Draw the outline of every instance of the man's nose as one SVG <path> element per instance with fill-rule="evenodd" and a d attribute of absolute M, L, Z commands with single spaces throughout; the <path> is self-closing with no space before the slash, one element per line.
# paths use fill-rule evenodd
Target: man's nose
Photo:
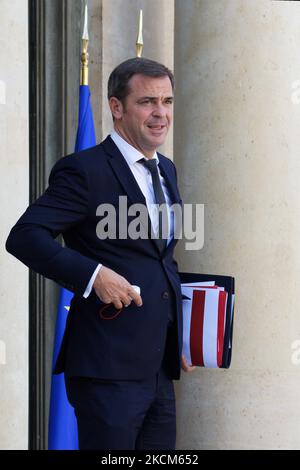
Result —
<path fill-rule="evenodd" d="M 166 115 L 166 110 L 162 103 L 158 103 L 153 110 L 152 114 L 157 117 L 161 117 Z"/>

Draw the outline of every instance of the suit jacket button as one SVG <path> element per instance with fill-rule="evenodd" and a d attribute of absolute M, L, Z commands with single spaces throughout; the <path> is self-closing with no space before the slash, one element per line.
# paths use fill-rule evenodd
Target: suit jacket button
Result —
<path fill-rule="evenodd" d="M 162 294 L 162 299 L 167 300 L 169 298 L 169 294 L 168 291 L 164 291 Z"/>

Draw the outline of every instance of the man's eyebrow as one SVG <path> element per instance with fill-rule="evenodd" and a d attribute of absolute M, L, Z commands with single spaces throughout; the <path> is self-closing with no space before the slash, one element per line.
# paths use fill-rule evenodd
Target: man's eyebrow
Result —
<path fill-rule="evenodd" d="M 155 100 L 159 99 L 159 97 L 151 96 L 145 96 L 138 98 L 138 101 L 144 100 L 146 99 L 151 100 Z M 174 96 L 170 96 L 163 99 L 172 100 L 174 99 Z"/>

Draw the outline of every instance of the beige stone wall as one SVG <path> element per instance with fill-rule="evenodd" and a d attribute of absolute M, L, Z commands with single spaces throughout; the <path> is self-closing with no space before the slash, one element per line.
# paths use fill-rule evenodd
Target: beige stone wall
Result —
<path fill-rule="evenodd" d="M 28 270 L 15 259 L 6 253 L 4 246 L 9 230 L 27 206 L 29 192 L 28 113 L 28 39 L 27 25 L 28 21 L 27 2 L 20 0 L 1 0 L 0 5 L 1 28 L 0 33 L 0 172 L 1 178 L 0 193 L 2 222 L 0 228 L 0 396 L 0 449 L 26 449 L 28 442 Z"/>
<path fill-rule="evenodd" d="M 300 141 L 299 123 L 300 119 L 299 89 L 300 71 L 300 3 L 259 0 L 229 0 L 225 2 L 206 0 L 175 1 L 175 69 L 177 85 L 174 157 L 180 177 L 180 187 L 184 201 L 205 203 L 205 245 L 200 252 L 184 252 L 182 244 L 179 257 L 181 270 L 235 275 L 237 292 L 232 366 L 228 371 L 199 370 L 184 378 L 176 387 L 178 403 L 178 448 L 194 449 L 300 448 L 300 382 L 299 349 L 300 327 L 299 295 L 300 291 L 300 161 L 299 157 Z"/>

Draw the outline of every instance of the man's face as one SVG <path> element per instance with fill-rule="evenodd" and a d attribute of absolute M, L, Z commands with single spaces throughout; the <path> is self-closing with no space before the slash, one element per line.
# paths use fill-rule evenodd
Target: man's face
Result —
<path fill-rule="evenodd" d="M 110 98 L 110 105 L 114 120 L 115 129 L 120 133 L 123 138 L 149 158 L 151 158 L 158 147 L 164 143 L 167 133 L 172 121 L 173 109 L 173 94 L 171 82 L 168 76 L 154 78 L 145 76 L 140 74 L 136 74 L 130 79 L 129 84 L 130 92 L 122 104 L 117 98 Z"/>

